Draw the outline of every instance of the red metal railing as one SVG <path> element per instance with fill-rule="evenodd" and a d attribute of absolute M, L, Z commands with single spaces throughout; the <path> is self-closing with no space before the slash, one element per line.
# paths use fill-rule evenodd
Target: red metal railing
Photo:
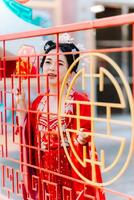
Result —
<path fill-rule="evenodd" d="M 91 185 L 79 179 L 75 179 L 64 174 L 60 173 L 60 161 L 58 164 L 58 172 L 42 169 L 40 164 L 37 166 L 33 166 L 31 159 L 31 152 L 33 149 L 37 151 L 40 156 L 41 152 L 41 147 L 34 147 L 29 144 L 24 144 L 20 135 L 20 139 L 15 133 L 17 127 L 14 115 L 16 110 L 15 105 L 14 95 L 15 81 L 16 75 L 12 74 L 10 80 L 9 78 L 7 82 L 6 74 L 6 70 L 8 70 L 6 66 L 8 60 L 17 58 L 17 56 L 7 57 L 6 53 L 7 47 L 8 42 L 12 41 L 16 41 L 21 39 L 34 38 L 42 36 L 56 36 L 56 40 L 57 46 L 56 45 L 57 53 L 56 51 L 57 57 L 62 53 L 59 53 L 58 46 L 59 34 L 64 32 L 75 33 L 94 29 L 97 30 L 97 29 L 113 27 L 117 26 L 128 25 L 132 26 L 132 45 L 128 47 L 107 48 L 103 49 L 89 49 L 81 52 L 82 54 L 92 52 L 107 53 L 128 52 L 132 52 L 132 92 L 134 96 L 134 28 L 134 14 L 128 14 L 126 15 L 112 17 L 91 21 L 73 24 L 50 28 L 33 31 L 3 35 L 0 36 L 0 41 L 2 42 L 3 54 L 2 58 L 1 58 L 3 65 L 0 65 L 0 74 L 2 73 L 1 85 L 2 102 L 4 106 L 4 111 L 0 113 L 0 121 L 1 125 L 0 130 L 0 136 L 2 139 L 0 146 L 0 151 L 1 161 L 0 165 L 1 169 L 0 174 L 2 179 L 1 190 L 1 198 L 3 198 L 2 195 L 6 195 L 9 199 L 13 197 L 17 199 L 21 197 L 21 186 L 22 188 L 21 176 L 25 176 L 27 174 L 23 174 L 22 165 L 28 166 L 39 170 L 59 177 L 64 178 L 70 181 L 75 181 L 80 184 L 86 186 Z M 121 199 L 134 200 L 134 193 L 133 195 L 111 189 L 104 187 L 103 189 L 109 200 L 113 195 L 113 199 Z M 37 62 L 37 73 L 32 77 L 36 76 L 36 86 L 35 93 L 38 95 L 43 94 L 41 86 L 41 77 L 44 75 L 40 75 L 39 71 L 40 59 L 43 54 L 38 53 L 36 54 Z M 26 110 L 28 113 L 32 113 L 30 106 L 32 97 L 31 93 L 32 81 L 31 74 L 26 76 L 28 77 L 26 82 L 28 99 L 28 106 Z M 29 153 L 30 161 L 31 162 L 27 163 L 21 158 L 22 149 L 26 147 L 30 149 Z M 49 81 L 46 77 L 45 82 L 46 86 L 47 106 L 49 103 L 49 95 L 59 95 L 59 83 L 57 86 L 57 94 L 49 94 Z M 33 186 L 33 190 L 36 190 L 36 185 L 38 182 L 39 177 L 34 175 L 32 180 Z M 19 156 L 19 158 L 15 158 L 15 156 L 11 155 L 12 149 L 10 145 L 15 145 L 15 150 Z M 63 187 L 64 192 L 68 192 L 68 200 L 71 200 L 71 189 L 68 187 Z M 50 196 L 46 193 L 44 191 L 42 195 L 39 194 L 39 198 L 46 199 Z M 48 180 L 44 180 L 44 184 L 53 185 L 56 189 L 57 185 Z M 83 197 L 86 199 L 95 199 L 95 197 L 87 195 L 85 191 Z M 50 112 L 48 106 L 47 111 L 47 116 L 48 130 L 49 128 L 49 122 Z M 10 122 L 8 122 L 7 113 L 10 110 L 12 118 Z M 11 106 L 7 105 L 8 99 L 8 92 L 11 96 Z M 61 159 L 60 148 L 58 148 L 59 159 Z M 30 133 L 30 121 L 28 121 L 28 128 Z M 21 91 L 21 74 L 20 76 L 20 82 L 19 87 Z M 12 168 L 13 163 L 18 168 L 16 169 Z M 80 199 L 81 194 L 79 193 L 77 199 Z M 19 109 L 19 111 L 24 111 L 23 109 Z M 58 74 L 58 80 L 59 78 L 59 72 Z M 12 139 L 9 141 L 9 137 Z M 31 199 L 28 196 L 27 199 Z M 19 169 L 19 164 L 20 166 L 20 172 Z M 58 60 L 57 65 L 58 67 Z M 30 142 L 30 135 L 29 140 Z M 59 139 L 60 142 L 60 136 Z"/>

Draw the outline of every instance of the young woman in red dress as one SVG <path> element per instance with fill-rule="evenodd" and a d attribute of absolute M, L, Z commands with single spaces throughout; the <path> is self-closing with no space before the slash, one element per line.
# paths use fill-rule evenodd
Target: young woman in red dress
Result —
<path fill-rule="evenodd" d="M 98 200 L 105 200 L 105 195 L 102 189 L 84 183 L 73 169 L 68 160 L 63 147 L 59 132 L 58 113 L 58 105 L 57 84 L 60 88 L 67 71 L 70 66 L 79 56 L 79 50 L 75 44 L 68 40 L 61 39 L 63 40 L 58 44 L 59 48 L 59 56 L 56 55 L 56 43 L 50 40 L 45 44 L 44 49 L 45 56 L 42 58 L 41 66 L 44 76 L 48 81 L 47 90 L 46 94 L 38 96 L 33 102 L 28 113 L 24 112 L 18 112 L 17 120 L 21 131 L 22 152 L 21 153 L 22 162 L 23 180 L 22 188 L 24 200 L 31 198 L 35 200 L 68 200 L 76 200 L 79 196 L 81 200 L 91 199 Z M 78 134 L 74 133 L 70 134 L 71 138 L 71 142 L 75 149 L 79 158 L 83 159 L 83 146 L 86 147 L 88 157 L 90 160 L 91 146 L 91 137 L 84 134 L 85 131 L 91 131 L 91 124 L 89 120 L 80 119 L 80 129 Z M 76 158 L 71 149 L 66 133 L 66 128 L 77 130 L 77 120 L 72 118 L 67 118 L 63 117 L 62 122 L 62 126 L 64 137 L 65 145 L 70 155 L 71 160 L 80 173 L 89 180 L 92 180 L 92 168 L 89 162 L 86 167 L 82 166 Z M 73 103 L 65 103 L 64 101 L 67 91 L 66 87 L 62 96 L 62 104 L 61 106 L 63 113 L 71 115 L 76 115 L 76 105 Z M 88 96 L 85 94 L 72 89 L 68 99 L 80 101 L 89 101 Z M 25 94 L 23 92 L 17 94 L 17 107 L 26 110 Z M 80 108 L 80 115 L 87 117 L 91 115 L 90 106 L 81 103 Z M 96 181 L 100 183 L 102 182 L 101 172 L 99 166 L 95 166 Z M 77 72 L 78 61 L 71 71 L 70 78 Z M 65 52 L 75 52 L 75 54 L 65 54 Z M 58 68 L 57 65 L 57 58 L 58 60 Z"/>

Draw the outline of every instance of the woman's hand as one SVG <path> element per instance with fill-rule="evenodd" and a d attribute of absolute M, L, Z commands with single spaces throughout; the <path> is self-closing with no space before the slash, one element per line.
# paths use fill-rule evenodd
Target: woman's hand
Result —
<path fill-rule="evenodd" d="M 84 132 L 84 128 L 80 128 L 80 129 L 77 135 L 78 135 L 77 140 L 80 144 L 84 145 L 88 142 L 89 138 L 89 133 L 88 132 Z"/>
<path fill-rule="evenodd" d="M 20 93 L 20 91 L 17 87 L 15 94 L 15 96 L 16 104 L 17 108 L 22 108 L 23 110 L 23 106 L 24 108 L 26 104 L 25 103 L 25 93 L 23 89 L 22 89 Z"/>
<path fill-rule="evenodd" d="M 23 88 L 21 88 L 21 93 L 20 91 L 17 87 L 15 94 L 15 101 L 17 110 L 16 115 L 17 116 L 19 125 L 21 126 L 25 123 L 24 122 L 26 115 L 27 111 L 26 113 L 26 105 L 25 96 L 25 92 Z"/>

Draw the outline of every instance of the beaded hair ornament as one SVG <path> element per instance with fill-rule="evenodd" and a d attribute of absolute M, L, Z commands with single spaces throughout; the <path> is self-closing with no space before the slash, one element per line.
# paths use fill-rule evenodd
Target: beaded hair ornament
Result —
<path fill-rule="evenodd" d="M 72 37 L 67 33 L 62 33 L 64 34 L 59 35 L 59 42 L 62 43 L 68 43 L 69 44 L 74 42 L 74 38 Z M 85 50 L 84 46 L 80 43 L 76 44 L 76 46 L 80 51 L 84 51 Z M 71 51 L 76 51 L 74 49 Z"/>

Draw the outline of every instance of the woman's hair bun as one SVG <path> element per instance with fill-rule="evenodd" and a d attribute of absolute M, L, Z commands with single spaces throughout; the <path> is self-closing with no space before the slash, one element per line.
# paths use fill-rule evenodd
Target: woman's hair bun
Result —
<path fill-rule="evenodd" d="M 44 51 L 47 51 L 50 47 L 55 46 L 55 42 L 54 42 L 51 40 L 50 40 L 46 42 L 44 46 Z"/>

